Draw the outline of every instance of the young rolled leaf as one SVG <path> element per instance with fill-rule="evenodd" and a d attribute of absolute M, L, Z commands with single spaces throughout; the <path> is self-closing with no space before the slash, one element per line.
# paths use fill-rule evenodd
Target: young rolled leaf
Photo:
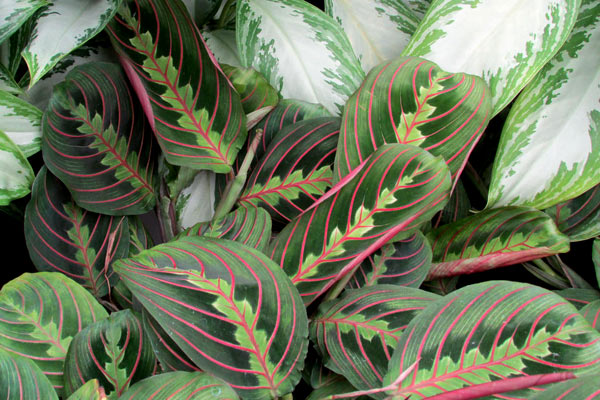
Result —
<path fill-rule="evenodd" d="M 275 263 L 253 248 L 229 240 L 190 236 L 157 246 L 135 257 L 117 261 L 114 267 L 128 287 L 148 312 L 197 366 L 225 380 L 244 397 L 255 399 L 268 399 L 291 392 L 299 379 L 308 344 L 307 337 L 307 316 L 300 297 L 289 279 Z"/>
<path fill-rule="evenodd" d="M 142 325 L 136 316 L 129 310 L 112 313 L 107 319 L 93 323 L 75 335 L 70 345 L 65 361 L 64 377 L 65 383 L 65 394 L 70 395 L 85 384 L 88 380 L 97 378 L 107 395 L 120 396 L 132 384 L 151 375 L 154 370 L 156 360 L 150 344 L 142 329 Z"/>
<path fill-rule="evenodd" d="M 271 237 L 271 232 L 272 226 L 271 217 L 265 209 L 258 207 L 240 207 L 227 215 L 222 221 L 200 223 L 181 232 L 176 238 L 195 235 L 208 237 L 228 239 L 239 242 L 263 252 L 266 251 Z"/>
<path fill-rule="evenodd" d="M 272 107 L 276 106 L 279 100 L 279 94 L 268 82 L 261 74 L 252 68 L 239 68 L 224 64 L 220 64 L 221 68 L 233 85 L 236 90 L 240 95 L 243 108 L 246 115 L 265 107 Z"/>
<path fill-rule="evenodd" d="M 108 400 L 108 397 L 107 397 L 103 387 L 99 383 L 98 379 L 92 379 L 79 388 L 79 389 L 69 396 L 67 400 Z"/>
<path fill-rule="evenodd" d="M 402 143 L 415 145 L 445 158 L 454 179 L 460 174 L 470 153 L 482 134 L 491 115 L 491 94 L 481 78 L 461 73 L 448 73 L 430 61 L 415 57 L 400 57 L 372 69 L 359 89 L 348 100 L 343 114 L 336 161 L 336 179 L 341 179 L 361 163 L 380 146 L 387 143 Z"/>
<path fill-rule="evenodd" d="M 443 207 L 448 198 L 451 184 L 449 173 L 444 161 L 416 147 L 402 144 L 383 145 L 351 175 L 328 191 L 320 200 L 289 223 L 275 238 L 272 245 L 271 258 L 277 262 L 290 277 L 298 289 L 305 304 L 309 304 L 344 276 L 350 276 L 366 257 L 401 232 L 409 232 L 431 218 L 435 212 Z"/>
<path fill-rule="evenodd" d="M 346 291 L 339 299 L 322 304 L 316 317 L 311 324 L 311 338 L 318 346 L 328 368 L 342 375 L 356 388 L 362 390 L 381 388 L 383 379 L 387 371 L 388 364 L 402 332 L 413 318 L 439 296 L 422 290 L 391 285 L 375 285 L 375 286 Z M 371 395 L 379 399 L 384 399 L 385 393 Z"/>
<path fill-rule="evenodd" d="M 488 206 L 517 205 L 527 205 L 542 209 L 581 195 L 600 183 L 600 176 L 597 172 L 600 167 L 600 159 L 597 155 L 600 151 L 600 72 L 596 66 L 600 64 L 600 4 L 593 0 L 584 0 L 570 37 L 553 59 L 547 64 L 519 96 L 513 106 L 503 128 L 493 168 L 488 201 Z"/>
<path fill-rule="evenodd" d="M 94 322 L 109 316 L 105 310 L 88 291 L 63 274 L 51 272 L 41 272 L 33 274 L 26 273 L 4 285 L 0 292 L 0 348 L 11 354 L 32 360 L 42 371 L 50 381 L 60 396 L 63 392 L 63 378 L 64 360 L 73 337 L 82 329 Z"/>
<path fill-rule="evenodd" d="M 35 363 L 28 359 L 8 352 L 0 349 L 0 380 L 0 398 L 8 400 L 41 399 L 58 400 L 57 394 L 49 380 Z"/>
<path fill-rule="evenodd" d="M 38 20 L 29 43 L 22 53 L 31 75 L 30 88 L 58 63 L 63 57 L 83 44 L 103 30 L 106 24 L 112 19 L 116 12 L 122 0 L 64 0 L 57 2 L 47 2 L 47 6 Z"/>
<path fill-rule="evenodd" d="M 185 399 L 202 400 L 237 400 L 239 398 L 233 389 L 220 379 L 206 373 L 200 372 L 185 372 L 181 371 L 162 374 L 145 379 L 139 382 L 134 385 L 120 397 L 120 399 L 127 400 L 147 399 L 158 400 Z"/>
<path fill-rule="evenodd" d="M 114 46 L 121 56 L 128 75 L 139 97 L 168 163 L 197 169 L 208 169 L 218 172 L 229 172 L 232 164 L 247 135 L 244 111 L 239 96 L 218 66 L 181 0 L 131 0 L 123 3 L 116 16 L 107 27 Z"/>
<path fill-rule="evenodd" d="M 4 91 L 0 91 L 0 128 L 20 149 L 27 158 L 40 150 L 41 144 L 42 128 L 41 130 L 42 113 L 38 108 L 19 98 Z"/>
<path fill-rule="evenodd" d="M 48 108 L 44 116 L 43 155 L 47 166 L 69 189 L 78 205 L 91 211 L 112 215 L 142 214 L 153 208 L 156 202 L 155 189 L 156 182 L 155 159 L 157 149 L 140 105 L 130 89 L 124 73 L 118 65 L 106 63 L 88 63 L 73 69 L 62 83 L 55 86 Z"/>
<path fill-rule="evenodd" d="M 0 7 L 0 43 L 4 42 L 7 39 L 25 23 L 36 11 L 42 7 L 50 4 L 50 2 L 46 0 L 12 0 L 14 1 L 3 3 Z"/>
<path fill-rule="evenodd" d="M 432 256 L 432 248 L 422 232 L 418 231 L 407 238 L 386 244 L 369 256 L 360 264 L 348 285 L 351 288 L 358 288 L 380 284 L 390 284 L 409 287 L 419 288 L 427 276 L 431 266 Z"/>
<path fill-rule="evenodd" d="M 128 219 L 98 214 L 80 208 L 72 200 L 68 191 L 61 182 L 43 167 L 38 174 L 33 186 L 32 197 L 25 210 L 25 239 L 31 260 L 38 270 L 59 272 L 73 279 L 92 293 L 98 299 L 107 294 L 111 285 L 115 284 L 118 277 L 114 275 L 110 265 L 113 260 L 128 256 L 129 238 Z"/>
<path fill-rule="evenodd" d="M 4 132 L 0 130 L 0 206 L 8 205 L 12 200 L 24 197 L 29 193 L 34 178 L 34 174 L 31 166 L 22 152 L 19 148 Z"/>
<path fill-rule="evenodd" d="M 332 170 L 339 131 L 340 118 L 335 117 L 324 117 L 304 120 L 288 126 L 275 135 L 265 153 L 253 170 L 238 201 L 243 207 L 264 207 L 274 220 L 286 223 L 312 205 L 331 186 Z"/>
<path fill-rule="evenodd" d="M 367 72 L 377 65 L 385 61 L 399 56 L 418 26 L 420 19 L 404 1 L 376 0 L 372 1 L 356 0 L 325 0 L 325 11 L 339 23 L 348 37 L 356 55 L 360 60 L 363 70 Z"/>
<path fill-rule="evenodd" d="M 434 3 L 429 9 L 409 43 L 403 51 L 403 55 L 423 57 L 437 64 L 445 70 L 458 71 L 480 76 L 485 80 L 491 91 L 494 115 L 508 105 L 536 74 L 552 57 L 566 40 L 575 22 L 580 0 L 547 0 L 523 2 L 519 0 L 511 0 L 500 3 L 493 0 L 442 0 Z"/>
<path fill-rule="evenodd" d="M 590 400 L 597 398 L 600 393 L 600 382 L 598 379 L 597 375 L 591 375 L 565 381 L 565 382 L 556 383 L 545 387 L 545 389 L 534 396 L 530 397 L 531 400 L 544 400 L 548 399 L 571 400 L 579 400 L 583 399 Z"/>
<path fill-rule="evenodd" d="M 544 213 L 529 207 L 505 207 L 496 209 L 487 210 L 433 230 L 426 234 L 433 251 L 433 264 L 428 275 L 429 279 L 472 273 L 523 262 L 555 254 L 567 252 L 569 248 L 569 238 L 561 233 L 556 227 L 551 218 Z"/>
<path fill-rule="evenodd" d="M 491 281 L 462 288 L 436 301 L 415 317 L 406 328 L 400 339 L 389 365 L 389 369 L 383 384 L 388 385 L 395 381 L 405 370 L 414 365 L 413 370 L 388 393 L 395 399 L 403 399 L 410 395 L 410 400 L 417 400 L 458 389 L 515 377 L 560 372 L 571 372 L 577 374 L 597 373 L 600 369 L 600 334 L 590 326 L 574 307 L 559 296 L 539 287 L 521 283 L 502 281 Z M 540 389 L 530 388 L 511 393 L 511 398 L 527 398 Z"/>
<path fill-rule="evenodd" d="M 600 184 L 575 198 L 571 199 L 544 210 L 545 213 L 551 216 L 560 231 L 568 236 L 571 241 L 580 241 L 590 239 L 600 235 Z"/>
<path fill-rule="evenodd" d="M 334 115 L 339 115 L 347 98 L 356 90 L 364 77 L 364 73 L 348 39 L 340 26 L 330 17 L 316 7 L 302 0 L 240 0 L 237 7 L 236 30 L 238 47 L 242 64 L 246 67 L 252 67 L 259 71 L 284 98 L 292 98 L 314 103 L 320 103 Z M 281 26 L 286 26 L 286 32 L 282 31 Z"/>
<path fill-rule="evenodd" d="M 584 317 L 595 329 L 600 330 L 600 298 L 589 303 L 580 309 L 579 311 Z"/>

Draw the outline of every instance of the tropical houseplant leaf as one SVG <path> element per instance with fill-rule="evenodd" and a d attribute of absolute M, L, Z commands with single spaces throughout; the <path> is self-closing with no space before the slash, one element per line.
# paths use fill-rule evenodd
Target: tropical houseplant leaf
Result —
<path fill-rule="evenodd" d="M 592 400 L 600 394 L 600 382 L 595 374 L 590 376 L 586 376 L 546 386 L 545 390 L 531 397 L 530 400 L 542 400 L 549 399 L 572 400 L 588 399 Z"/>
<path fill-rule="evenodd" d="M 24 197 L 29 193 L 34 178 L 34 174 L 31 166 L 23 153 L 19 148 L 4 132 L 0 130 L 0 206 L 9 204 L 12 200 Z"/>
<path fill-rule="evenodd" d="M 197 169 L 208 169 L 218 172 L 229 172 L 232 164 L 247 135 L 245 117 L 239 96 L 219 67 L 183 4 L 180 0 L 131 0 L 123 3 L 116 16 L 107 27 L 116 50 L 120 54 L 127 73 L 136 91 L 168 163 Z"/>
<path fill-rule="evenodd" d="M 221 63 L 220 65 L 223 71 L 231 82 L 236 90 L 240 95 L 243 108 L 246 114 L 268 107 L 271 109 L 276 106 L 279 100 L 279 94 L 267 81 L 261 74 L 252 68 L 235 67 Z"/>
<path fill-rule="evenodd" d="M 450 199 L 444 209 L 433 218 L 432 222 L 434 228 L 455 222 L 458 220 L 470 215 L 471 206 L 471 202 L 462 180 L 460 179 L 456 181 L 456 182 L 452 193 Z"/>
<path fill-rule="evenodd" d="M 579 310 L 583 309 L 584 307 L 593 302 L 600 299 L 600 293 L 598 290 L 592 289 L 570 288 L 560 290 L 554 292 L 570 302 L 573 306 Z"/>
<path fill-rule="evenodd" d="M 0 379 L 0 397 L 7 400 L 39 399 L 58 400 L 57 394 L 49 380 L 35 363 L 29 359 L 8 352 L 4 350 L 0 349 L 0 375 L 3 379 Z"/>
<path fill-rule="evenodd" d="M 241 63 L 236 42 L 236 35 L 235 31 L 227 29 L 217 29 L 215 30 L 202 32 L 203 37 L 207 45 L 219 63 L 226 64 L 236 67 L 241 67 Z"/>
<path fill-rule="evenodd" d="M 600 183 L 581 195 L 575 198 L 562 202 L 544 210 L 544 212 L 551 216 L 560 231 L 568 236 L 571 241 L 580 241 L 589 239 L 600 235 Z"/>
<path fill-rule="evenodd" d="M 13 1 L 3 3 L 0 7 L 0 43 L 4 42 L 9 37 L 17 30 L 39 9 L 44 6 L 51 4 L 48 0 L 15 0 Z"/>
<path fill-rule="evenodd" d="M 600 298 L 589 303 L 580 309 L 579 311 L 590 324 L 596 329 L 600 329 Z"/>
<path fill-rule="evenodd" d="M 108 397 L 107 397 L 103 387 L 99 383 L 98 379 L 92 379 L 87 382 L 76 391 L 69 396 L 67 400 L 108 400 Z"/>
<path fill-rule="evenodd" d="M 40 150 L 41 144 L 42 128 L 41 130 L 42 112 L 38 108 L 19 98 L 5 91 L 0 91 L 0 128 L 20 149 L 27 158 Z"/>

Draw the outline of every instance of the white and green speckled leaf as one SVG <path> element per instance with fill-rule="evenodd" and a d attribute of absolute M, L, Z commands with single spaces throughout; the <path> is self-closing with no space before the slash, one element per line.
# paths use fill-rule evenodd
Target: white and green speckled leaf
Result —
<path fill-rule="evenodd" d="M 42 6 L 49 4 L 48 0 L 4 0 L 0 2 L 0 43 L 7 39 L 14 32 Z"/>
<path fill-rule="evenodd" d="M 338 22 L 348 37 L 356 55 L 360 60 L 363 69 L 367 72 L 372 68 L 386 60 L 398 57 L 403 49 L 408 43 L 421 19 L 403 2 L 395 0 L 325 0 L 325 11 Z"/>
<path fill-rule="evenodd" d="M 2 64 L 0 64 L 0 90 L 5 91 L 12 94 L 22 94 L 23 90 L 18 84 L 15 80 L 11 72 Z M 1 46 L 0 47 L 0 54 L 4 53 L 3 52 Z"/>
<path fill-rule="evenodd" d="M 464 72 L 481 76 L 487 83 L 493 95 L 494 115 L 501 111 L 552 57 L 556 53 L 567 38 L 575 22 L 581 0 L 440 0 L 433 3 L 410 42 L 404 50 L 402 55 L 423 57 L 434 62 L 447 71 Z"/>
<path fill-rule="evenodd" d="M 200 171 L 195 176 L 192 182 L 181 190 L 175 202 L 175 212 L 178 229 L 186 229 L 198 223 L 208 221 L 213 217 L 215 209 L 215 173 L 208 171 Z"/>
<path fill-rule="evenodd" d="M 0 131 L 0 206 L 9 204 L 13 200 L 23 197 L 29 193 L 34 179 L 34 173 L 29 163 L 19 148 L 4 132 Z"/>
<path fill-rule="evenodd" d="M 600 156 L 600 95 L 600 2 L 593 0 L 584 0 L 575 26 L 571 35 L 560 51 L 543 69 L 516 100 L 504 126 L 494 164 L 487 207 L 507 205 L 527 205 L 542 209 L 577 196 L 600 183 Z"/>
<path fill-rule="evenodd" d="M 237 43 L 242 64 L 247 67 L 253 67 L 264 75 L 273 87 L 280 91 L 283 98 L 293 98 L 313 103 L 320 103 L 335 115 L 339 115 L 347 99 L 359 86 L 364 77 L 364 73 L 348 39 L 339 24 L 319 9 L 302 0 L 239 0 L 237 12 Z"/>
<path fill-rule="evenodd" d="M 34 31 L 32 40 L 22 53 L 28 65 L 31 77 L 30 88 L 49 71 L 66 55 L 99 33 L 115 14 L 122 0 L 61 0 L 53 3 L 45 10 L 40 18 Z"/>
<path fill-rule="evenodd" d="M 202 35 L 207 45 L 212 52 L 219 63 L 227 64 L 236 67 L 240 67 L 242 66 L 239 55 L 236 42 L 236 35 L 235 31 L 227 29 L 218 29 L 216 30 L 202 32 Z"/>
<path fill-rule="evenodd" d="M 39 151 L 41 143 L 41 125 L 42 111 L 27 102 L 4 91 L 0 90 L 0 128 L 21 150 L 26 157 L 28 157 Z"/>
<path fill-rule="evenodd" d="M 433 0 L 401 0 L 401 2 L 405 4 L 412 10 L 415 15 L 421 19 L 427 11 L 431 4 Z"/>

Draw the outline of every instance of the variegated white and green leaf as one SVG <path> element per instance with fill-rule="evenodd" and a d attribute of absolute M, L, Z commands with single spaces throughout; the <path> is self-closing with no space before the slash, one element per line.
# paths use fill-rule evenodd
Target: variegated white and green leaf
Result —
<path fill-rule="evenodd" d="M 403 49 L 408 43 L 420 20 L 410 8 L 404 2 L 395 0 L 325 0 L 325 11 L 338 22 L 348 37 L 356 55 L 360 60 L 363 69 L 367 72 L 372 68 L 384 61 L 398 57 Z"/>
<path fill-rule="evenodd" d="M 209 221 L 214 214 L 215 208 L 215 173 L 211 171 L 200 171 L 195 176 L 192 182 L 181 190 L 175 202 L 175 212 L 178 229 L 185 229 L 191 227 L 197 223 Z"/>
<path fill-rule="evenodd" d="M 401 0 L 401 2 L 405 4 L 412 10 L 415 15 L 421 19 L 427 11 L 431 4 L 433 0 Z"/>
<path fill-rule="evenodd" d="M 283 98 L 293 98 L 323 105 L 335 115 L 339 115 L 347 99 L 358 87 L 364 77 L 364 73 L 348 39 L 342 29 L 333 19 L 317 8 L 302 0 L 239 0 L 237 12 L 237 42 L 242 64 L 247 67 L 253 67 L 264 75 L 273 87 L 280 91 Z"/>
<path fill-rule="evenodd" d="M 39 151 L 41 143 L 41 125 L 42 111 L 27 102 L 8 93 L 0 90 L 0 128 L 21 150 L 26 158 Z"/>
<path fill-rule="evenodd" d="M 5 0 L 0 3 L 0 43 L 7 39 L 12 34 L 40 8 L 50 3 L 46 0 Z"/>
<path fill-rule="evenodd" d="M 23 91 L 14 78 L 10 71 L 2 64 L 0 64 L 0 90 L 5 91 L 12 94 L 22 94 Z M 0 46 L 0 58 L 2 53 L 1 44 Z"/>
<path fill-rule="evenodd" d="M 9 204 L 12 200 L 23 197 L 29 193 L 34 178 L 34 174 L 31 166 L 22 152 L 19 148 L 4 132 L 0 131 L 0 206 Z"/>
<path fill-rule="evenodd" d="M 488 202 L 488 206 L 517 205 L 529 205 L 541 209 L 578 196 L 600 183 L 600 107 L 600 2 L 592 0 L 583 0 L 577 22 L 571 35 L 560 51 L 542 70 L 517 99 L 511 110 L 503 129 L 498 150 L 494 164 Z"/>
<path fill-rule="evenodd" d="M 122 0 L 62 0 L 53 3 L 45 10 L 39 19 L 32 38 L 29 44 L 23 51 L 23 56 L 27 62 L 31 77 L 30 88 L 49 71 L 65 56 L 99 33 L 112 18 L 116 12 Z"/>
<path fill-rule="evenodd" d="M 237 67 L 242 67 L 236 42 L 236 35 L 235 31 L 227 29 L 218 29 L 216 30 L 202 32 L 202 35 L 207 45 L 212 52 L 219 63 L 226 64 Z"/>
<path fill-rule="evenodd" d="M 581 0 L 507 0 L 503 1 L 491 0 L 441 0 L 433 3 L 410 42 L 404 50 L 402 55 L 423 57 L 436 63 L 442 68 L 449 71 L 464 72 L 481 76 L 487 83 L 493 95 L 494 115 L 502 110 L 529 82 L 560 48 L 567 38 L 575 22 Z"/>

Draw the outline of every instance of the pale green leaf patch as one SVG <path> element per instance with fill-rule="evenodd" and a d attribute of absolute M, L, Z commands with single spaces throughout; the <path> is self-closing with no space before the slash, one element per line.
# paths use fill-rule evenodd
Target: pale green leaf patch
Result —
<path fill-rule="evenodd" d="M 2 131 L 0 131 L 0 205 L 7 205 L 13 200 L 23 197 L 30 192 L 34 177 L 33 171 L 24 154 L 14 142 Z"/>
<path fill-rule="evenodd" d="M 6 40 L 13 33 L 39 9 L 44 6 L 50 4 L 50 2 L 46 0 L 5 0 L 0 3 L 0 43 Z"/>
<path fill-rule="evenodd" d="M 236 42 L 236 35 L 235 31 L 224 29 L 218 29 L 216 30 L 202 32 L 202 35 L 207 45 L 219 63 L 226 64 L 236 67 L 242 67 Z"/>
<path fill-rule="evenodd" d="M 0 128 L 20 149 L 27 158 L 39 151 L 41 146 L 41 127 L 42 111 L 25 101 L 9 93 L 0 90 Z"/>

